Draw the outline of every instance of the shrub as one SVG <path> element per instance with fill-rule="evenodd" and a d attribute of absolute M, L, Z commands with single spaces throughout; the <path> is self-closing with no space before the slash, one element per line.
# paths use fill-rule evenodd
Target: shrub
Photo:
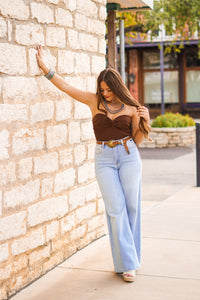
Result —
<path fill-rule="evenodd" d="M 156 117 L 153 121 L 151 125 L 151 127 L 182 127 L 195 126 L 195 123 L 193 119 L 188 115 L 182 115 L 179 113 L 174 113 L 168 112 L 163 115 L 160 115 Z"/>

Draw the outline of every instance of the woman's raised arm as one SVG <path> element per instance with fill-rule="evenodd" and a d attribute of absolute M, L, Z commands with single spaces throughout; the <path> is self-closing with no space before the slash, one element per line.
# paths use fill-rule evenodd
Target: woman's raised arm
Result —
<path fill-rule="evenodd" d="M 54 74 L 52 78 L 50 80 L 54 85 L 62 91 L 66 93 L 70 96 L 78 101 L 83 103 L 91 107 L 91 105 L 92 107 L 95 103 L 96 105 L 97 97 L 95 93 L 87 92 L 80 90 L 68 84 L 62 77 L 57 74 Z M 46 76 L 48 74 L 50 70 L 45 64 L 43 58 L 43 54 L 42 47 L 41 45 L 37 47 L 37 49 L 36 58 L 39 66 L 43 71 Z"/>

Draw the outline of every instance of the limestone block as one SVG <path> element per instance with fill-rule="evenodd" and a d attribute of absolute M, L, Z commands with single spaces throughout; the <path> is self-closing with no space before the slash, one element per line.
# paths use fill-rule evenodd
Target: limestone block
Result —
<path fill-rule="evenodd" d="M 47 28 L 46 37 L 46 42 L 47 46 L 57 47 L 60 48 L 64 48 L 66 44 L 66 34 L 64 28 L 54 27 L 49 27 Z"/>
<path fill-rule="evenodd" d="M 57 24 L 61 26 L 73 27 L 73 18 L 71 13 L 69 13 L 71 12 L 61 8 L 57 8 L 55 13 L 56 23 Z"/>
<path fill-rule="evenodd" d="M 86 149 L 85 145 L 80 144 L 80 145 L 75 146 L 74 149 L 75 164 L 76 166 L 81 164 L 82 163 L 83 163 L 86 158 Z"/>
<path fill-rule="evenodd" d="M 7 33 L 7 25 L 5 20 L 1 17 L 0 18 L 0 37 L 6 37 Z"/>
<path fill-rule="evenodd" d="M 86 182 L 90 179 L 93 179 L 95 177 L 94 168 L 94 163 L 90 162 L 86 162 L 86 163 L 79 167 L 78 170 L 78 183 L 81 183 Z"/>
<path fill-rule="evenodd" d="M 104 6 L 101 5 L 99 9 L 99 19 L 105 21 L 107 16 L 106 8 L 105 4 Z"/>
<path fill-rule="evenodd" d="M 74 11 L 76 8 L 76 1 L 78 0 L 60 0 L 60 4 L 61 3 L 65 4 L 65 7 L 71 11 Z"/>
<path fill-rule="evenodd" d="M 58 72 L 62 74 L 70 74 L 74 72 L 75 62 L 75 55 L 73 51 L 59 50 L 58 53 Z"/>
<path fill-rule="evenodd" d="M 69 137 L 69 142 L 70 144 L 79 143 L 80 141 L 80 122 L 76 121 L 69 121 L 68 127 Z"/>
<path fill-rule="evenodd" d="M 51 177 L 47 178 L 44 178 L 42 181 L 42 189 L 41 193 L 42 197 L 50 196 L 52 194 L 53 188 L 53 178 Z"/>
<path fill-rule="evenodd" d="M 4 285 L 5 286 L 1 286 L 0 289 L 0 299 L 7 299 L 7 295 L 6 286 Z M 1 268 L 0 270 L 1 272 Z"/>
<path fill-rule="evenodd" d="M 94 0 L 97 2 L 105 5 L 107 2 L 107 0 Z"/>
<path fill-rule="evenodd" d="M 0 191 L 0 216 L 2 216 L 2 191 Z"/>
<path fill-rule="evenodd" d="M 19 155 L 24 153 L 36 150 L 40 150 L 44 148 L 44 130 L 42 129 L 35 130 L 27 128 L 22 128 L 14 134 L 13 139 L 12 147 L 12 151 L 15 155 Z"/>
<path fill-rule="evenodd" d="M 48 149 L 51 149 L 55 147 L 60 147 L 61 145 L 65 145 L 67 142 L 67 126 L 64 124 L 58 124 L 60 125 L 49 126 L 47 127 L 46 132 L 47 142 L 46 140 L 46 145 Z"/>
<path fill-rule="evenodd" d="M 1 96 L 2 84 L 3 80 L 2 82 L 2 78 L 0 78 L 0 98 Z"/>
<path fill-rule="evenodd" d="M 8 264 L 3 266 L 0 270 L 0 281 L 1 281 L 5 280 L 9 278 L 12 272 L 12 263 L 10 263 Z M 6 297 L 5 299 L 7 299 L 7 294 Z M 4 298 L 2 299 L 4 300 Z"/>
<path fill-rule="evenodd" d="M 15 188 L 13 188 L 9 191 L 5 191 L 4 200 L 4 206 L 6 209 L 9 208 L 13 208 L 21 206 L 25 206 L 29 204 L 34 202 L 39 199 L 40 182 L 38 178 L 37 180 L 31 181 L 24 185 L 19 186 Z"/>
<path fill-rule="evenodd" d="M 75 102 L 75 106 L 74 117 L 76 119 L 86 119 L 91 118 L 91 113 L 90 108 L 86 105 L 82 103 L 78 102 Z"/>
<path fill-rule="evenodd" d="M 70 211 L 80 206 L 84 205 L 85 201 L 86 193 L 85 187 L 76 187 L 75 189 L 69 192 L 69 199 Z"/>
<path fill-rule="evenodd" d="M 34 266 L 37 262 L 41 261 L 49 257 L 50 257 L 50 245 L 48 245 L 42 248 L 43 249 L 36 250 L 29 255 L 29 264 L 30 266 Z"/>
<path fill-rule="evenodd" d="M 8 29 L 8 41 L 11 42 L 12 40 L 12 33 L 13 27 L 10 21 L 8 19 L 7 23 Z"/>
<path fill-rule="evenodd" d="M 43 100 L 49 99 L 47 100 L 58 99 L 63 98 L 63 92 L 62 92 L 57 88 L 48 80 L 43 76 L 41 76 L 37 78 L 37 82 L 40 90 L 41 99 L 45 99 Z M 56 69 L 54 67 L 50 67 L 54 70 Z"/>
<path fill-rule="evenodd" d="M 89 0 L 83 0 L 81 1 L 77 1 L 77 9 L 84 13 L 87 16 L 93 17 L 97 17 L 98 11 L 98 9 L 96 5 L 93 1 Z"/>
<path fill-rule="evenodd" d="M 27 45 L 35 45 L 44 44 L 44 34 L 42 26 L 37 24 L 27 24 L 23 25 L 19 24 L 21 25 L 16 25 L 15 36 L 15 40 L 18 44 Z"/>
<path fill-rule="evenodd" d="M 63 167 L 68 166 L 73 164 L 73 151 L 71 147 L 67 148 L 63 150 L 61 150 L 59 154 L 60 154 L 60 165 Z"/>
<path fill-rule="evenodd" d="M 16 213 L 6 217 L 0 219 L 0 241 L 1 241 L 17 237 L 26 233 L 26 213 L 25 211 L 21 211 L 23 212 Z"/>
<path fill-rule="evenodd" d="M 88 146 L 88 160 L 93 160 L 94 158 L 96 144 L 94 141 L 93 143 L 89 143 Z"/>
<path fill-rule="evenodd" d="M 87 91 L 91 92 L 96 93 L 97 89 L 96 87 L 97 85 L 97 80 L 96 76 L 88 76 L 86 81 L 87 87 Z"/>
<path fill-rule="evenodd" d="M 94 52 L 97 52 L 98 50 L 98 39 L 95 37 L 89 34 L 84 33 L 80 33 L 79 36 L 80 44 L 80 48 L 83 50 Z"/>
<path fill-rule="evenodd" d="M 92 73 L 95 74 L 99 75 L 100 72 L 105 69 L 105 57 L 103 56 L 97 56 L 93 55 L 92 58 Z"/>
<path fill-rule="evenodd" d="M 93 182 L 86 185 L 85 190 L 85 196 L 86 202 L 96 200 L 99 195 L 97 194 L 99 194 L 99 190 L 98 185 L 96 181 L 93 181 Z"/>
<path fill-rule="evenodd" d="M 69 48 L 73 50 L 76 50 L 80 48 L 80 45 L 79 36 L 78 32 L 72 29 L 68 29 L 67 34 L 67 48 Z"/>
<path fill-rule="evenodd" d="M 34 174 L 37 175 L 44 173 L 49 173 L 54 172 L 58 170 L 58 154 L 55 152 L 51 152 L 53 153 L 46 154 L 39 157 L 35 157 L 34 160 Z"/>
<path fill-rule="evenodd" d="M 105 22 L 98 20 L 96 20 L 88 18 L 88 26 L 87 28 L 88 32 L 96 35 L 102 36 L 102 39 L 104 35 L 105 37 Z"/>
<path fill-rule="evenodd" d="M 89 74 L 90 72 L 90 58 L 88 54 L 84 53 L 76 53 L 75 58 L 75 73 L 85 73 Z"/>
<path fill-rule="evenodd" d="M 68 189 L 68 188 L 73 186 L 75 181 L 75 170 L 72 168 L 70 168 L 66 170 L 57 174 L 56 173 L 55 182 L 55 186 L 54 191 L 55 193 L 59 193 L 63 191 Z"/>
<path fill-rule="evenodd" d="M 31 122 L 33 123 L 37 122 L 41 122 L 52 119 L 53 118 L 54 110 L 54 105 L 53 101 L 49 101 L 41 103 L 36 103 L 36 104 L 31 106 Z"/>
<path fill-rule="evenodd" d="M 8 1 L 0 1 L 0 10 L 1 14 L 5 17 L 9 17 L 20 20 L 27 20 L 29 17 L 29 10 L 28 6 L 26 6 L 23 0 L 10 0 Z"/>
<path fill-rule="evenodd" d="M 13 242 L 11 246 L 13 255 L 17 255 L 21 253 L 23 253 L 38 247 L 44 245 L 45 241 L 45 236 L 41 227 L 30 232 L 24 237 L 18 239 Z"/>
<path fill-rule="evenodd" d="M 21 270 L 27 267 L 28 265 L 28 255 L 24 254 L 21 255 L 13 258 L 13 267 L 12 269 L 13 273 L 17 273 Z"/>
<path fill-rule="evenodd" d="M 48 3 L 57 4 L 59 3 L 59 0 L 47 0 Z"/>
<path fill-rule="evenodd" d="M 38 98 L 39 92 L 38 86 L 36 81 L 35 78 L 15 77 L 7 77 L 3 79 L 3 90 L 2 88 L 4 103 L 8 103 L 12 104 L 13 103 L 25 103 L 23 104 L 29 103 Z"/>
<path fill-rule="evenodd" d="M 54 14 L 53 9 L 46 5 L 45 4 L 32 2 L 31 5 L 31 16 L 34 20 L 35 17 L 39 23 L 45 23 L 49 24 L 50 23 L 54 23 Z"/>
<path fill-rule="evenodd" d="M 98 205 L 97 212 L 100 213 L 105 212 L 105 207 L 104 202 L 102 198 L 101 198 L 99 199 L 98 200 Z"/>
<path fill-rule="evenodd" d="M 5 244 L 0 245 L 0 263 L 8 259 L 9 254 L 8 249 L 8 244 L 7 243 Z"/>
<path fill-rule="evenodd" d="M 15 163 L 11 161 L 10 161 L 5 165 L 0 165 L 0 186 L 7 186 L 9 184 L 14 182 L 16 178 L 15 171 Z"/>
<path fill-rule="evenodd" d="M 0 131 L 0 160 L 8 159 L 9 158 L 8 147 L 10 146 L 9 139 L 9 131 L 7 130 L 4 130 Z"/>
<path fill-rule="evenodd" d="M 88 231 L 91 231 L 95 229 L 104 225 L 106 221 L 105 216 L 104 214 L 100 215 L 99 215 L 92 218 L 88 221 Z"/>
<path fill-rule="evenodd" d="M 81 125 L 81 137 L 83 141 L 91 140 L 95 139 L 92 123 L 91 121 L 87 122 L 82 122 Z"/>
<path fill-rule="evenodd" d="M 48 241 L 53 239 L 57 236 L 55 235 L 58 235 L 59 229 L 59 220 L 58 222 L 57 220 L 52 222 L 46 226 L 46 241 Z"/>
<path fill-rule="evenodd" d="M 63 217 L 68 211 L 68 209 L 67 196 L 61 196 L 53 198 L 52 198 L 41 201 L 36 204 L 33 205 L 28 208 L 28 222 L 29 226 L 34 226 L 50 220 Z"/>
<path fill-rule="evenodd" d="M 28 180 L 30 179 L 32 175 L 33 167 L 32 157 L 28 157 L 28 158 L 21 159 L 18 163 L 18 178 L 21 180 Z"/>
<path fill-rule="evenodd" d="M 71 241 L 75 240 L 79 240 L 80 239 L 85 235 L 86 231 L 86 225 L 87 224 L 83 225 L 77 228 L 70 232 L 70 239 Z"/>
<path fill-rule="evenodd" d="M 60 101 L 56 101 L 56 121 L 66 121 L 66 120 L 71 118 L 72 116 L 72 101 L 66 97 L 65 99 L 64 97 L 64 99 Z"/>
<path fill-rule="evenodd" d="M 76 219 L 78 224 L 82 222 L 83 220 L 88 219 L 95 215 L 96 213 L 96 203 L 91 203 L 89 204 L 84 206 L 76 210 Z"/>
<path fill-rule="evenodd" d="M 23 122 L 27 121 L 28 118 L 27 113 L 27 106 L 23 104 L 18 104 L 14 105 L 8 104 L 0 104 L 0 122 L 2 122 L 8 124 L 15 121 Z"/>
<path fill-rule="evenodd" d="M 104 38 L 103 39 L 99 39 L 99 52 L 100 54 L 104 54 L 105 56 L 106 52 L 106 42 Z"/>
<path fill-rule="evenodd" d="M 71 76 L 65 77 L 66 82 L 71 85 L 75 87 L 77 87 L 81 90 L 86 90 L 86 82 L 85 77 L 84 79 L 82 75 L 82 77 L 78 75 L 74 76 L 73 77 Z"/>
<path fill-rule="evenodd" d="M 63 235 L 68 232 L 72 230 L 72 228 L 74 228 L 76 226 L 75 215 L 73 212 L 72 214 L 68 214 L 68 215 L 61 219 L 61 235 Z"/>
<path fill-rule="evenodd" d="M 0 46 L 0 68 L 1 72 L 7 74 L 12 75 L 16 75 L 20 74 L 21 75 L 26 73 L 27 69 L 26 56 L 26 52 L 24 47 L 18 46 L 6 43 L 1 43 Z"/>
<path fill-rule="evenodd" d="M 75 16 L 74 23 L 75 21 L 74 25 L 75 23 L 75 28 L 82 30 L 87 30 L 88 24 L 88 19 L 85 15 L 78 13 L 76 13 Z"/>
<path fill-rule="evenodd" d="M 53 256 L 51 253 L 51 256 L 47 261 L 43 263 L 42 268 L 45 273 L 49 270 L 50 270 L 59 264 L 63 261 L 63 251 L 56 251 L 56 252 Z"/>

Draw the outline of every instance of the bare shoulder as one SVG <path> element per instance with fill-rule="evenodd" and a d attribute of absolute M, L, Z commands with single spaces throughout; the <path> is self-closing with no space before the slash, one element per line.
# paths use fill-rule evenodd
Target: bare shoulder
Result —
<path fill-rule="evenodd" d="M 133 118 L 136 118 L 137 116 L 137 108 L 134 106 L 129 106 L 128 108 L 130 116 Z"/>

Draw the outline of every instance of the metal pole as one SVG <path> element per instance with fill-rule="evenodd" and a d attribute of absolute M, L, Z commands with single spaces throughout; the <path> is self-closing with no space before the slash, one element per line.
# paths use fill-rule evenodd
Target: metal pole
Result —
<path fill-rule="evenodd" d="M 125 81 L 125 51 L 124 34 L 124 20 L 120 20 L 120 67 L 122 79 Z"/>
<path fill-rule="evenodd" d="M 164 64 L 163 49 L 163 41 L 161 41 L 160 46 L 160 63 L 161 79 L 161 114 L 163 115 L 165 112 L 164 95 Z"/>
<path fill-rule="evenodd" d="M 197 183 L 197 187 L 200 187 L 200 123 L 196 123 L 196 173 Z"/>

